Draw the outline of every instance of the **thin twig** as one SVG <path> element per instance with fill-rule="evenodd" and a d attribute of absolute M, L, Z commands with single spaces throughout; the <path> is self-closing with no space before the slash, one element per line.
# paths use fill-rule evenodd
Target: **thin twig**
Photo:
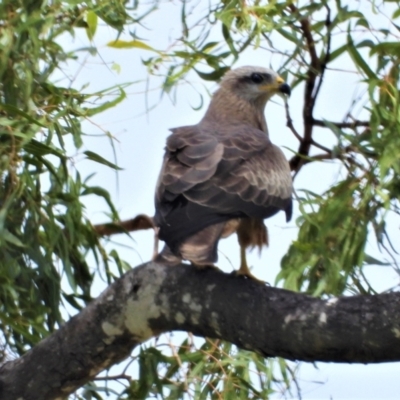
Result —
<path fill-rule="evenodd" d="M 339 128 L 348 128 L 363 127 L 367 127 L 371 126 L 369 121 L 365 121 L 355 120 L 356 121 L 346 122 L 333 122 L 329 121 L 329 124 L 331 124 Z M 313 119 L 313 125 L 315 126 L 328 128 L 327 124 L 322 120 Z"/>
<path fill-rule="evenodd" d="M 311 144 L 316 147 L 323 151 L 324 151 L 329 154 L 332 154 L 332 151 L 328 148 L 315 141 L 314 139 L 311 139 Z"/>
<path fill-rule="evenodd" d="M 119 374 L 121 375 L 109 376 L 102 376 L 93 378 L 93 380 L 102 381 L 112 380 L 125 379 L 129 381 L 131 381 L 131 376 L 124 374 Z"/>
<path fill-rule="evenodd" d="M 297 139 L 301 142 L 302 142 L 302 138 L 300 134 L 298 133 L 293 124 L 293 121 L 291 117 L 289 107 L 288 102 L 285 98 L 285 108 L 287 124 L 286 125 L 292 132 Z"/>
<path fill-rule="evenodd" d="M 341 154 L 334 156 L 332 154 L 322 153 L 320 154 L 314 155 L 305 160 L 305 163 L 307 163 L 315 161 L 331 160 L 339 158 L 341 158 Z"/>
<path fill-rule="evenodd" d="M 344 161 L 348 161 L 354 164 L 354 161 L 349 154 L 350 153 L 355 151 L 354 146 L 350 145 L 343 148 L 336 154 L 327 148 L 313 141 L 313 145 L 322 149 L 326 153 L 323 153 L 311 156 L 303 156 L 302 166 L 303 165 L 316 161 L 331 160 L 338 159 Z"/>
<path fill-rule="evenodd" d="M 319 66 L 320 61 L 316 52 L 314 40 L 311 34 L 311 28 L 310 23 L 308 18 L 303 18 L 298 22 L 300 22 L 302 30 L 306 39 L 308 48 L 310 54 L 311 60 L 311 65 L 317 70 Z M 298 8 L 293 4 L 289 4 L 289 8 L 293 14 L 297 14 L 298 12 Z"/>
<path fill-rule="evenodd" d="M 329 62 L 330 57 L 331 41 L 331 26 L 330 9 L 328 5 L 325 5 L 327 12 L 326 23 L 325 23 L 327 31 L 326 53 L 323 61 L 320 65 L 320 75 L 316 89 L 313 94 L 312 99 L 312 108 L 314 108 L 315 102 L 320 91 L 322 84 L 327 65 Z"/>

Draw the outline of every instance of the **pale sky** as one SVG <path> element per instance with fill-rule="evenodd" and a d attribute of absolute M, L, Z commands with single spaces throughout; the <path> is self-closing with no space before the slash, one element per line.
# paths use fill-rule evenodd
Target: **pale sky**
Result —
<path fill-rule="evenodd" d="M 161 164 L 163 149 L 169 128 L 197 123 L 202 116 L 209 99 L 205 86 L 213 93 L 217 84 L 202 82 L 194 72 L 188 75 L 189 83 L 180 85 L 175 104 L 166 94 L 160 99 L 159 80 L 152 77 L 149 84 L 148 105 L 159 104 L 155 109 L 146 113 L 145 90 L 146 70 L 141 63 L 141 59 L 149 57 L 151 53 L 141 50 L 118 50 L 106 47 L 106 43 L 115 38 L 113 30 L 100 26 L 93 43 L 98 49 L 100 56 L 86 58 L 82 66 L 71 62 L 65 70 L 69 78 L 74 77 L 73 87 L 79 89 L 86 84 L 90 84 L 85 91 L 90 92 L 126 82 L 144 81 L 126 88 L 128 96 L 119 106 L 93 117 L 91 122 L 83 123 L 83 131 L 90 136 L 86 137 L 84 149 L 94 151 L 114 163 L 113 152 L 108 138 L 98 136 L 104 130 L 111 132 L 115 138 L 116 162 L 123 170 L 118 173 L 104 166 L 83 160 L 83 156 L 75 155 L 74 164 L 84 177 L 95 172 L 90 184 L 104 187 L 109 191 L 122 219 L 127 219 L 141 213 L 153 215 L 154 211 L 153 201 L 155 184 Z M 349 365 L 318 363 L 316 368 L 312 364 L 302 363 L 299 381 L 303 399 L 394 399 L 399 397 L 400 387 L 399 373 L 400 367 L 398 363 L 371 365 Z M 295 201 L 293 220 L 286 225 L 284 214 L 280 213 L 267 221 L 270 237 L 270 247 L 264 251 L 260 259 L 257 250 L 247 256 L 256 276 L 273 284 L 279 270 L 280 260 L 297 234 L 296 219 L 300 214 Z M 315 114 L 318 119 L 342 120 L 357 89 L 356 84 L 359 78 L 357 74 L 341 74 L 339 84 L 336 74 L 327 74 Z M 164 49 L 170 37 L 177 37 L 179 32 L 180 8 L 166 3 L 160 11 L 149 18 L 147 27 L 158 27 L 152 30 L 138 29 L 138 35 L 149 39 L 149 44 L 155 48 Z M 153 235 L 150 231 L 134 232 L 131 239 L 123 235 L 114 236 L 107 249 L 117 248 L 121 258 L 136 266 L 151 259 Z M 334 162 L 308 164 L 295 179 L 295 188 L 321 192 L 341 178 L 340 164 Z M 266 114 L 271 140 L 282 148 L 289 159 L 298 142 L 287 127 L 282 99 L 277 97 L 267 105 Z M 220 242 L 218 267 L 228 272 L 239 265 L 239 247 L 235 236 Z M 398 284 L 399 278 L 391 268 L 367 267 L 367 273 L 377 290 L 383 290 Z M 236 66 L 246 65 L 279 66 L 281 60 L 260 49 L 256 50 L 250 49 L 243 54 Z M 91 196 L 87 201 L 87 214 L 93 223 L 107 222 L 106 205 L 101 199 Z M 298 130 L 302 130 L 301 108 L 303 92 L 301 87 L 296 87 L 289 101 L 293 120 Z M 67 35 L 61 43 L 69 49 L 83 48 L 90 44 L 83 30 L 73 40 Z M 317 140 L 329 147 L 336 139 L 327 129 L 320 129 L 317 134 Z M 93 295 L 100 293 L 106 285 L 99 280 Z M 200 111 L 193 110 L 201 103 L 198 92 L 202 93 L 205 105 Z M 376 246 L 371 243 L 368 253 L 378 256 Z M 66 87 L 69 83 L 65 77 L 56 75 Z M 111 68 L 114 63 L 120 66 L 120 74 Z M 340 61 L 342 69 L 346 61 L 343 57 Z"/>

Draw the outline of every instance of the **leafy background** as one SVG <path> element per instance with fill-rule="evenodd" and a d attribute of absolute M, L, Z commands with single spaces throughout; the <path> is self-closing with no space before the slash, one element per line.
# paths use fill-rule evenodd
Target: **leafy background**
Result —
<path fill-rule="evenodd" d="M 399 2 L 290 2 L 189 2 L 23 1 L 5 1 L 0 4 L 0 305 L 0 324 L 3 361 L 24 353 L 81 308 L 124 271 L 151 257 L 152 232 L 139 232 L 100 239 L 93 224 L 133 217 L 139 213 L 153 214 L 152 197 L 168 128 L 197 122 L 218 79 L 232 65 L 259 64 L 279 70 L 295 90 L 289 103 L 292 125 L 285 127 L 285 108 L 279 99 L 268 105 L 267 117 L 273 142 L 284 147 L 295 173 L 297 219 L 286 227 L 279 215 L 267 222 L 273 243 L 260 260 L 255 253 L 250 258 L 256 276 L 287 288 L 321 296 L 375 293 L 397 288 L 398 280 L 398 155 Z M 189 398 L 264 398 L 275 395 L 296 396 L 299 389 L 298 365 L 280 360 L 266 360 L 222 342 L 194 338 L 189 335 L 165 336 L 148 344 L 107 377 L 87 385 L 78 396 L 85 398 L 151 398 L 178 398 L 186 393 Z M 219 266 L 228 272 L 238 264 L 236 238 L 221 243 Z M 313 119 L 302 107 L 315 101 Z M 380 377 L 391 379 L 389 368 Z"/>

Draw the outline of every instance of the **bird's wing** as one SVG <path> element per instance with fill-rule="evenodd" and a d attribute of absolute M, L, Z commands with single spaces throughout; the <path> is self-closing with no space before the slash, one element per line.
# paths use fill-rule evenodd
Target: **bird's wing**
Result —
<path fill-rule="evenodd" d="M 156 196 L 161 201 L 163 196 L 167 196 L 168 200 L 172 200 L 181 194 L 186 192 L 198 184 L 206 181 L 214 176 L 218 165 L 221 160 L 223 155 L 224 147 L 214 136 L 200 131 L 196 126 L 173 129 L 173 134 L 168 137 L 167 142 L 163 165 L 157 186 Z"/>
<path fill-rule="evenodd" d="M 226 128 L 226 133 L 220 127 L 217 132 L 197 126 L 176 128 L 168 139 L 166 152 L 156 191 L 156 224 L 160 226 L 160 238 L 167 241 L 168 245 L 172 248 L 181 242 L 184 238 L 193 234 L 210 225 L 234 218 L 246 216 L 261 218 L 266 218 L 283 209 L 286 213 L 287 219 L 291 217 L 292 197 L 292 182 L 288 164 L 281 150 L 272 144 L 265 133 L 247 125 Z"/>

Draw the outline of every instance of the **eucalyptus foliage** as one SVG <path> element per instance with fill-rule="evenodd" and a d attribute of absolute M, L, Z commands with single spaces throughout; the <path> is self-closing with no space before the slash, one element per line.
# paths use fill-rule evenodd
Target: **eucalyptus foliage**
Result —
<path fill-rule="evenodd" d="M 85 30 L 90 41 L 95 37 L 98 23 L 107 24 L 116 34 L 108 46 L 121 49 L 137 48 L 149 50 L 149 56 L 143 61 L 150 75 L 163 76 L 162 92 L 171 92 L 193 70 L 204 80 L 216 81 L 236 62 L 247 48 L 254 48 L 280 60 L 280 72 L 294 89 L 304 92 L 302 126 L 293 125 L 288 109 L 288 125 L 300 142 L 290 163 L 295 175 L 310 163 L 335 160 L 343 166 L 341 180 L 323 194 L 298 189 L 297 197 L 302 216 L 298 221 L 299 233 L 284 258 L 277 280 L 286 288 L 320 296 L 339 295 L 343 293 L 374 293 L 373 284 L 366 279 L 362 269 L 368 264 L 389 265 L 397 270 L 397 252 L 386 228 L 391 219 L 398 221 L 400 122 L 399 94 L 400 2 L 286 1 L 216 1 L 209 4 L 182 1 L 176 10 L 181 16 L 181 36 L 173 39 L 167 49 L 157 49 L 135 34 L 135 28 L 141 26 L 152 12 L 163 13 L 163 4 L 155 0 L 145 3 L 114 0 L 61 1 L 3 0 L 0 4 L 0 324 L 3 359 L 22 354 L 62 324 L 61 307 L 66 302 L 79 311 L 91 298 L 91 287 L 97 274 L 104 274 L 109 283 L 114 279 L 109 263 L 115 262 L 121 275 L 126 267 L 115 251 L 108 253 L 86 214 L 82 199 L 92 194 L 105 199 L 111 220 L 118 221 L 119 217 L 108 192 L 102 187 L 94 186 L 76 170 L 71 158 L 77 154 L 94 162 L 118 170 L 116 163 L 82 148 L 85 138 L 81 122 L 119 104 L 125 97 L 124 87 L 110 87 L 90 94 L 86 88 L 62 87 L 52 77 L 78 56 L 59 45 L 62 35 L 75 35 L 78 30 Z M 139 378 L 126 384 L 121 399 L 134 399 L 154 397 L 173 399 L 187 396 L 198 399 L 265 399 L 273 392 L 290 386 L 294 375 L 284 360 L 265 360 L 254 354 L 238 350 L 229 344 L 210 340 L 197 347 L 187 340 L 166 354 L 155 347 L 143 348 L 138 358 Z M 331 121 L 329 114 L 316 121 L 313 112 L 326 76 L 334 73 L 339 85 L 341 74 L 356 73 L 359 79 L 358 96 L 353 96 L 351 107 L 341 121 Z M 337 144 L 328 148 L 312 136 L 318 128 L 334 135 Z M 93 384 L 85 388 L 85 398 L 104 398 L 101 388 Z M 369 255 L 366 246 L 368 241 L 375 241 L 383 253 L 379 260 Z M 79 50 L 94 55 L 98 50 L 93 46 Z M 121 40 L 122 32 L 130 34 L 132 40 Z M 340 69 L 343 58 L 351 70 Z M 343 95 L 349 101 L 351 94 L 343 87 Z M 87 263 L 89 254 L 96 264 Z M 113 145 L 112 133 L 106 133 Z M 285 45 L 275 46 L 277 40 Z"/>

